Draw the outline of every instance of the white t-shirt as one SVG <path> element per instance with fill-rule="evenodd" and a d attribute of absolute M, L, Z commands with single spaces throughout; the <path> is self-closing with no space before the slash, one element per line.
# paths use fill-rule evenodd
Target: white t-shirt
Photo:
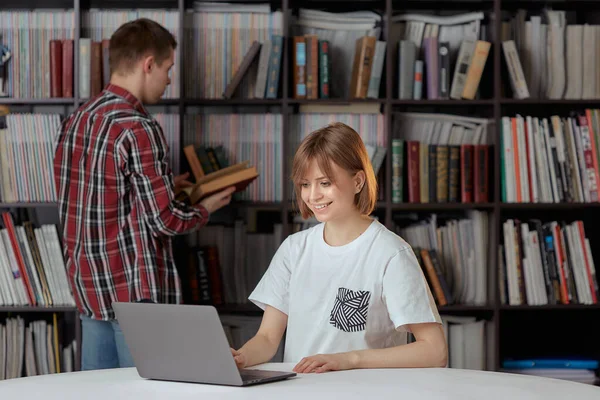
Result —
<path fill-rule="evenodd" d="M 404 240 L 374 219 L 367 230 L 352 242 L 342 246 L 330 246 L 323 239 L 323 223 L 287 237 L 274 256 L 268 269 L 248 299 L 264 309 L 268 304 L 288 315 L 284 362 L 295 363 L 307 356 L 376 348 L 386 348 L 406 343 L 406 324 L 433 322 L 442 323 L 426 280 L 411 247 Z"/>

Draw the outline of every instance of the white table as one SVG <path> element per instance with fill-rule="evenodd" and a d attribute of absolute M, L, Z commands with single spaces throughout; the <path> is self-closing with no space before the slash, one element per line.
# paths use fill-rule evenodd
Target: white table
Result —
<path fill-rule="evenodd" d="M 140 378 L 135 368 L 128 368 L 56 374 L 0 381 L 0 400 L 24 399 L 63 400 L 170 399 L 191 399 L 196 400 L 217 399 L 304 400 L 327 399 L 361 400 L 380 399 L 462 399 L 492 400 L 499 399 L 556 400 L 574 399 L 583 400 L 600 399 L 600 387 L 553 379 L 511 374 L 442 368 L 438 369 L 406 369 L 356 370 L 315 374 L 301 374 L 283 381 L 247 387 L 233 387 L 147 380 Z M 257 368 L 289 371 L 293 369 L 293 364 L 265 364 Z"/>

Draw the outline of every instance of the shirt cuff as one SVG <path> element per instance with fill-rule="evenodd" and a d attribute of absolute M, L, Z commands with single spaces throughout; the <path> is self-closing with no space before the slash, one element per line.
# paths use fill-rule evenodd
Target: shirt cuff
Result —
<path fill-rule="evenodd" d="M 202 205 L 198 203 L 192 207 L 199 212 L 202 217 L 203 222 L 202 225 L 202 226 L 207 224 L 209 220 L 210 216 L 210 214 L 206 208 Z"/>

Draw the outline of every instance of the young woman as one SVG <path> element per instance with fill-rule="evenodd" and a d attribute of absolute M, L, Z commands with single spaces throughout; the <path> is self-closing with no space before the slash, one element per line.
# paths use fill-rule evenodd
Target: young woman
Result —
<path fill-rule="evenodd" d="M 447 348 L 440 317 L 426 281 L 412 249 L 403 239 L 369 216 L 374 209 L 377 196 L 376 179 L 365 147 L 358 133 L 343 123 L 336 123 L 313 132 L 303 140 L 293 159 L 292 178 L 296 189 L 297 203 L 304 219 L 314 215 L 322 224 L 288 236 L 275 254 L 267 271 L 249 298 L 265 311 L 258 333 L 238 350 L 231 350 L 239 368 L 267 362 L 274 356 L 287 328 L 284 362 L 295 363 L 294 372 L 305 373 L 361 368 L 444 367 L 447 362 Z M 412 332 L 416 341 L 406 345 L 404 332 Z"/>

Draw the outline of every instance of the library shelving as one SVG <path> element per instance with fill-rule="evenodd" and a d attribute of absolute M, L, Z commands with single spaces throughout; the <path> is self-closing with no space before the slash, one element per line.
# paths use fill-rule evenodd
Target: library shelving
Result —
<path fill-rule="evenodd" d="M 503 241 L 502 222 L 508 218 L 537 218 L 547 221 L 573 216 L 592 223 L 599 215 L 600 203 L 507 203 L 502 201 L 501 162 L 501 117 L 519 114 L 546 116 L 550 111 L 567 117 L 570 111 L 588 108 L 600 108 L 600 99 L 552 99 L 538 98 L 518 99 L 506 97 L 511 85 L 504 73 L 505 61 L 502 53 L 501 24 L 490 24 L 488 35 L 491 47 L 481 84 L 481 96 L 472 100 L 427 100 L 399 99 L 396 92 L 398 62 L 396 52 L 388 42 L 378 99 L 333 98 L 323 99 L 297 99 L 293 97 L 293 59 L 291 19 L 302 8 L 344 13 L 349 8 L 361 10 L 376 10 L 382 17 L 381 40 L 387 41 L 393 33 L 389 22 L 394 14 L 426 11 L 438 15 L 474 11 L 512 18 L 519 8 L 536 13 L 546 6 L 576 12 L 579 23 L 584 23 L 588 11 L 600 11 L 600 3 L 593 1 L 570 1 L 502 0 L 472 1 L 467 0 L 407 1 L 392 0 L 358 1 L 275 0 L 267 2 L 273 10 L 282 10 L 282 34 L 285 38 L 277 99 L 223 98 L 194 98 L 186 86 L 187 74 L 196 75 L 200 72 L 192 67 L 192 54 L 186 54 L 185 16 L 194 5 L 192 0 L 161 0 L 144 2 L 93 0 L 53 1 L 7 1 L 6 10 L 46 8 L 71 9 L 74 13 L 75 66 L 79 59 L 79 40 L 84 34 L 84 13 L 93 8 L 121 10 L 138 9 L 167 9 L 176 12 L 181 59 L 177 66 L 179 98 L 166 98 L 154 107 L 172 107 L 179 116 L 180 138 L 184 135 L 184 120 L 189 108 L 225 108 L 234 113 L 243 108 L 263 110 L 274 108 L 282 116 L 281 139 L 283 164 L 274 166 L 280 170 L 281 199 L 277 201 L 235 201 L 221 213 L 244 212 L 248 209 L 265 209 L 280 216 L 283 238 L 292 233 L 294 206 L 289 184 L 290 166 L 286 151 L 294 144 L 288 134 L 291 130 L 292 119 L 303 105 L 332 105 L 359 104 L 379 106 L 384 118 L 384 127 L 388 150 L 393 146 L 393 113 L 400 112 L 454 113 L 469 116 L 485 116 L 494 122 L 490 158 L 489 198 L 486 202 L 414 203 L 392 201 L 392 183 L 393 169 L 391 151 L 386 154 L 379 183 L 383 188 L 383 196 L 378 203 L 376 213 L 388 228 L 395 229 L 395 216 L 413 213 L 423 216 L 427 213 L 463 214 L 472 210 L 486 211 L 491 216 L 489 249 L 491 261 L 477 267 L 486 269 L 487 300 L 485 305 L 454 304 L 438 308 L 443 315 L 471 315 L 487 319 L 493 327 L 485 333 L 489 351 L 488 369 L 501 370 L 502 359 L 516 356 L 524 344 L 517 346 L 510 341 L 519 341 L 523 329 L 536 331 L 523 336 L 534 341 L 537 334 L 543 337 L 570 318 L 564 318 L 574 312 L 583 318 L 592 320 L 600 315 L 600 305 L 562 304 L 533 306 L 504 304 L 500 301 L 498 250 Z M 86 101 L 79 97 L 79 71 L 74 67 L 74 98 L 0 98 L 0 104 L 27 110 L 39 107 L 59 107 L 61 115 Z M 75 309 L 59 307 L 52 308 L 0 307 L 0 315 L 33 312 L 76 314 Z M 225 304 L 217 307 L 220 313 L 247 316 L 260 316 L 260 310 L 251 304 Z M 0 204 L 0 208 L 52 209 L 57 203 L 18 202 Z M 570 340 L 566 338 L 551 344 L 558 347 L 560 354 L 568 353 Z M 537 348 L 539 357 L 552 355 L 552 349 Z M 232 1 L 228 3 L 260 4 L 259 1 Z M 588 233 L 592 247 L 600 238 Z M 77 319 L 71 327 L 77 329 L 78 343 L 81 343 Z M 576 346 L 574 356 L 585 356 L 578 352 L 586 346 Z M 600 260 L 600 251 L 592 250 L 596 260 Z M 596 339 L 591 339 L 588 345 L 594 347 Z M 500 336 L 510 334 L 515 338 Z"/>

